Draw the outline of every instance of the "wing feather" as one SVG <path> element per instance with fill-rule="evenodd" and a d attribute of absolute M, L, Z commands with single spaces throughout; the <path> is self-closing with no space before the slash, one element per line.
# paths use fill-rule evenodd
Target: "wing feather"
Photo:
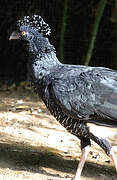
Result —
<path fill-rule="evenodd" d="M 117 72 L 113 71 L 112 72 L 107 70 L 93 69 L 95 70 L 85 72 L 81 72 L 81 73 L 77 75 L 76 70 L 74 73 L 76 73 L 74 76 L 70 75 L 70 73 L 62 79 L 61 78 L 55 79 L 53 83 L 52 84 L 52 93 L 57 104 L 63 108 L 66 113 L 67 113 L 74 118 L 76 118 L 81 120 L 85 120 L 89 122 L 93 122 L 98 124 L 101 125 L 105 125 L 109 126 L 114 125 L 112 124 L 117 125 Z"/>

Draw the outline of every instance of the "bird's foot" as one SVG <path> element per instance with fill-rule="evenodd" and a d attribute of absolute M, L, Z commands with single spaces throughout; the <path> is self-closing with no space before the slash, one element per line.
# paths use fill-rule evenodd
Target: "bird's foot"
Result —
<path fill-rule="evenodd" d="M 81 180 L 81 178 L 79 177 L 76 178 L 77 177 L 75 177 L 70 180 Z"/>

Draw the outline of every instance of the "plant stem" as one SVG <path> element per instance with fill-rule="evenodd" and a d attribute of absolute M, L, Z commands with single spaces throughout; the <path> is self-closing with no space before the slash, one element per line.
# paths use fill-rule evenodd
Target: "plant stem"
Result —
<path fill-rule="evenodd" d="M 107 0 L 100 0 L 100 1 L 97 8 L 97 14 L 96 12 L 97 15 L 95 19 L 95 20 L 92 31 L 91 39 L 89 45 L 88 51 L 86 56 L 84 65 L 87 65 L 85 66 L 89 65 L 91 58 L 95 42 L 99 26 L 100 21 L 103 14 L 103 12 L 107 2 Z"/>
<path fill-rule="evenodd" d="M 64 61 L 64 48 L 65 38 L 66 24 L 67 14 L 68 4 L 68 0 L 64 0 L 64 7 L 63 11 L 62 22 L 60 36 L 59 52 L 59 56 L 62 62 Z"/>

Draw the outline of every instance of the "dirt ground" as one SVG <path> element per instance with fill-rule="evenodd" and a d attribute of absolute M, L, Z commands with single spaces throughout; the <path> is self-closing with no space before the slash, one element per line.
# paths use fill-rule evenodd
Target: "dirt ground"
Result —
<path fill-rule="evenodd" d="M 80 149 L 80 144 L 78 139 L 66 131 L 49 113 L 45 107 L 42 101 L 30 90 L 25 90 L 21 88 L 20 89 L 16 89 L 0 91 L 0 180 L 59 180 L 66 179 L 72 177 L 75 173 L 81 152 Z M 117 174 L 110 160 L 101 149 L 100 147 L 93 143 L 92 144 L 89 155 L 82 174 L 82 180 L 117 180 Z M 114 138 L 110 140 L 113 145 L 117 145 L 117 136 L 114 136 Z"/>

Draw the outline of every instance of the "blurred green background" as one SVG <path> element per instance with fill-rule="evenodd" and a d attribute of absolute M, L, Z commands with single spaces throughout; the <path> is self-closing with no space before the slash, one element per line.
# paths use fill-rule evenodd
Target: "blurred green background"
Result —
<path fill-rule="evenodd" d="M 17 0 L 11 1 L 5 0 L 1 0 L 0 3 L 0 84 L 5 83 L 11 84 L 14 82 L 18 83 L 19 82 L 28 80 L 28 69 L 27 71 L 28 63 L 28 55 L 26 54 L 25 47 L 22 42 L 16 41 L 9 41 L 9 34 L 13 31 L 15 27 L 15 23 L 17 19 L 21 19 L 25 15 L 38 14 L 42 16 L 46 22 L 50 25 L 51 29 L 51 34 L 50 39 L 51 43 L 55 46 L 57 52 L 57 56 L 61 62 L 65 63 L 74 64 L 84 64 L 92 66 L 103 66 L 112 68 L 117 70 L 117 0 L 83 0 L 81 1 L 71 0 Z"/>

